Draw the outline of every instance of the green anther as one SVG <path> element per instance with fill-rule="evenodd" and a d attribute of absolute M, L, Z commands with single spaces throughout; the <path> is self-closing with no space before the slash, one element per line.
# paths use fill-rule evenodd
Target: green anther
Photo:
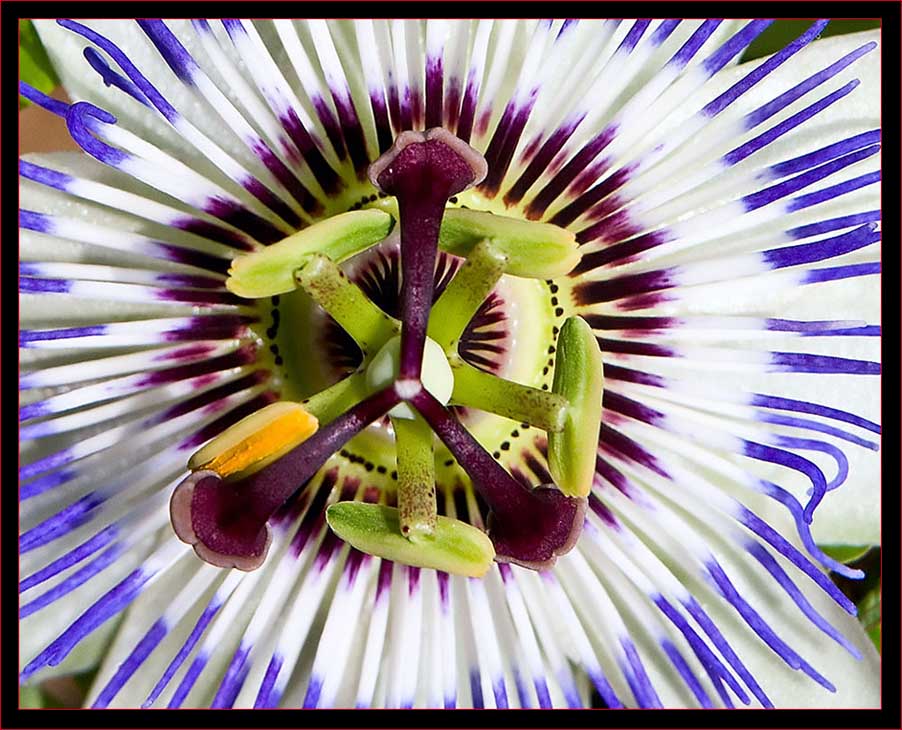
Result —
<path fill-rule="evenodd" d="M 306 410 L 317 418 L 321 426 L 327 424 L 346 411 L 363 400 L 371 393 L 367 386 L 365 373 L 361 371 L 352 374 L 320 392 L 303 401 L 302 404 Z"/>
<path fill-rule="evenodd" d="M 401 331 L 399 324 L 375 305 L 358 286 L 349 280 L 334 261 L 322 254 L 317 253 L 310 256 L 295 272 L 295 279 L 308 295 L 322 307 L 355 340 L 365 357 Z"/>
<path fill-rule="evenodd" d="M 496 251 L 508 258 L 503 273 L 525 278 L 550 279 L 566 275 L 576 266 L 580 259 L 575 234 L 554 224 L 524 220 L 471 209 L 449 207 L 445 210 L 440 229 L 439 247 L 446 252 L 466 258 L 470 257 L 474 248 L 485 240 L 491 241 Z M 393 198 L 383 198 L 371 204 L 367 209 L 383 211 L 394 217 L 398 216 L 397 201 Z"/>
<path fill-rule="evenodd" d="M 475 247 L 484 240 L 491 241 L 496 251 L 508 259 L 503 272 L 518 277 L 540 279 L 550 279 L 566 275 L 576 266 L 580 259 L 574 233 L 552 224 L 529 221 L 468 209 L 448 208 L 441 223 L 439 246 L 444 250 L 452 254 L 468 258 Z"/>
<path fill-rule="evenodd" d="M 259 298 L 277 295 L 293 291 L 296 287 L 294 271 L 301 267 L 311 254 L 320 253 L 339 263 L 379 242 L 388 236 L 394 224 L 392 216 L 381 210 L 368 209 L 340 214 L 314 224 L 264 249 L 236 257 L 229 271 L 230 276 L 226 283 L 227 289 L 237 295 L 246 298 Z"/>
<path fill-rule="evenodd" d="M 602 356 L 595 336 L 587 322 L 579 316 L 571 316 L 563 325 L 557 342 L 553 392 L 564 396 L 569 404 L 566 410 L 563 428 L 559 433 L 548 433 L 548 461 L 551 473 L 561 491 L 568 496 L 586 497 L 591 489 L 596 463 L 596 455 L 601 418 L 603 387 L 604 382 Z"/>
<path fill-rule="evenodd" d="M 526 422 L 551 434 L 563 430 L 568 406 L 567 400 L 560 395 L 510 381 L 480 370 L 467 363 L 459 360 L 452 365 L 454 376 L 454 388 L 451 398 L 452 403 L 487 411 L 520 422 Z"/>
<path fill-rule="evenodd" d="M 391 417 L 394 430 L 397 455 L 398 499 L 401 533 L 411 541 L 418 543 L 434 534 L 437 515 L 435 488 L 434 435 L 421 416 L 411 419 Z"/>
<path fill-rule="evenodd" d="M 467 260 L 455 275 L 431 310 L 428 331 L 428 335 L 442 346 L 449 356 L 456 352 L 457 341 L 476 312 L 503 273 L 507 264 L 507 257 L 497 249 L 496 245 L 489 241 L 483 241 L 475 246 Z"/>
<path fill-rule="evenodd" d="M 347 501 L 334 504 L 326 510 L 326 521 L 335 534 L 362 552 L 412 566 L 442 570 L 452 574 L 473 577 L 482 577 L 491 567 L 495 554 L 493 546 L 487 535 L 480 530 L 464 522 L 442 516 L 437 516 L 434 534 L 415 543 L 402 536 L 399 510 L 386 506 L 360 502 Z"/>

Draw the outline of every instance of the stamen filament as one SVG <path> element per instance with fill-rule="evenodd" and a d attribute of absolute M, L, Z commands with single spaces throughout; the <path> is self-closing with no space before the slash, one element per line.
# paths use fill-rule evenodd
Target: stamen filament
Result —
<path fill-rule="evenodd" d="M 351 336 L 362 351 L 365 357 L 371 354 L 389 339 L 397 334 L 398 328 L 397 323 L 374 304 L 355 283 L 349 280 L 334 261 L 322 254 L 316 252 L 294 272 L 295 281 L 318 304 Z"/>
<path fill-rule="evenodd" d="M 490 241 L 486 240 L 478 244 L 433 306 L 429 322 L 428 335 L 444 348 L 449 357 L 456 353 L 458 340 L 482 303 L 503 274 L 508 258 Z"/>
<path fill-rule="evenodd" d="M 398 504 L 402 534 L 415 543 L 424 537 L 432 535 L 435 529 L 437 513 L 435 490 L 435 468 L 433 442 L 434 435 L 420 415 L 412 419 L 391 417 L 395 434 L 398 474 Z"/>
<path fill-rule="evenodd" d="M 470 477 L 474 486 L 492 510 L 487 523 L 498 562 L 511 562 L 534 569 L 544 569 L 554 564 L 558 556 L 566 553 L 575 545 L 582 528 L 587 503 L 585 499 L 566 497 L 555 487 L 541 486 L 530 490 L 514 479 L 475 439 L 455 417 L 424 389 L 411 398 L 412 404 L 444 443 Z"/>
<path fill-rule="evenodd" d="M 452 403 L 490 412 L 520 422 L 524 422 L 550 433 L 562 431 L 569 401 L 561 395 L 517 383 L 480 370 L 458 358 L 456 362 L 452 361 L 452 371 L 454 375 L 454 389 L 451 397 Z"/>
<path fill-rule="evenodd" d="M 302 402 L 306 410 L 317 418 L 321 424 L 329 423 L 366 397 L 369 392 L 366 382 L 366 374 L 362 370 L 353 373 Z"/>

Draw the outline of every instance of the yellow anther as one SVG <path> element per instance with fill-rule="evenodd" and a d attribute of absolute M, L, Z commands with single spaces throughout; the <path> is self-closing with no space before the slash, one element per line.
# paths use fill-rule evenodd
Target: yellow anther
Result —
<path fill-rule="evenodd" d="M 192 471 L 204 469 L 216 472 L 222 479 L 241 478 L 260 470 L 303 442 L 316 432 L 319 424 L 317 418 L 304 409 L 300 403 L 281 401 L 265 407 L 238 422 L 213 439 L 190 458 L 188 466 Z"/>

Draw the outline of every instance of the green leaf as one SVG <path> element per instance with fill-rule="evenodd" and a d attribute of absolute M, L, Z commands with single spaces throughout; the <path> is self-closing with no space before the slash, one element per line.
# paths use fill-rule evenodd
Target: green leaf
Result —
<path fill-rule="evenodd" d="M 872 547 L 868 545 L 819 545 L 820 549 L 832 558 L 844 564 L 849 564 L 854 562 L 864 556 Z"/>
<path fill-rule="evenodd" d="M 859 619 L 863 627 L 875 645 L 878 651 L 881 651 L 882 629 L 881 602 L 881 589 L 877 587 L 865 596 L 858 605 L 859 615 Z"/>
<path fill-rule="evenodd" d="M 409 565 L 440 570 L 453 574 L 480 578 L 489 570 L 495 555 L 493 546 L 487 535 L 480 530 L 464 522 L 443 516 L 437 516 L 433 537 L 422 536 L 414 543 L 402 535 L 399 510 L 388 506 L 351 501 L 335 503 L 327 509 L 326 520 L 332 530 L 341 538 L 362 552 Z"/>
<path fill-rule="evenodd" d="M 20 688 L 19 693 L 19 704 L 22 709 L 39 709 L 45 707 L 44 697 L 38 685 L 28 685 Z"/>
<path fill-rule="evenodd" d="M 20 35 L 19 48 L 20 79 L 39 90 L 49 95 L 60 83 L 32 22 L 19 19 L 19 31 Z M 20 96 L 19 106 L 20 110 L 31 103 Z"/>

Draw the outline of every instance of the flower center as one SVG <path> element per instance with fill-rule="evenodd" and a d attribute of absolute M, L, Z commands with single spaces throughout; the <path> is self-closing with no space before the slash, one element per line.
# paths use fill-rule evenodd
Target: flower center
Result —
<path fill-rule="evenodd" d="M 291 384 L 286 390 L 289 396 L 308 395 L 301 403 L 284 402 L 275 421 L 262 412 L 244 420 L 206 446 L 190 463 L 195 471 L 176 489 L 170 505 L 174 529 L 207 562 L 249 570 L 262 564 L 271 540 L 269 520 L 337 452 L 372 424 L 390 419 L 391 430 L 382 429 L 383 446 L 394 444 L 396 494 L 383 493 L 383 505 L 357 501 L 335 503 L 326 511 L 330 528 L 356 548 L 391 559 L 468 575 L 483 575 L 493 559 L 544 568 L 576 543 L 592 478 L 601 407 L 601 360 L 597 344 L 587 324 L 577 316 L 551 326 L 557 335 L 553 382 L 536 387 L 550 372 L 540 330 L 543 281 L 565 274 L 579 261 L 574 237 L 559 227 L 447 206 L 448 200 L 481 181 L 486 173 L 485 161 L 477 152 L 442 128 L 423 132 L 404 132 L 368 172 L 372 184 L 389 196 L 368 208 L 334 216 L 267 248 L 234 260 L 227 285 L 233 293 L 249 298 L 282 297 L 314 303 L 346 333 L 358 356 L 345 358 L 346 374 L 336 382 Z M 495 424 L 505 419 L 546 431 L 550 483 L 534 488 L 511 476 L 446 404 L 492 413 Z M 338 264 L 374 247 L 398 245 L 400 287 L 396 307 L 379 306 Z M 470 511 L 470 523 L 437 514 L 436 459 L 458 470 L 456 482 L 475 492 L 487 509 L 488 542 L 480 513 Z M 281 363 L 281 349 L 273 344 L 274 361 L 289 373 L 305 358 L 303 345 L 296 347 L 292 362 Z M 440 246 L 452 258 L 451 277 L 436 274 Z M 305 429 L 286 434 L 286 424 L 303 423 Z M 444 446 L 436 454 L 435 435 Z"/>

